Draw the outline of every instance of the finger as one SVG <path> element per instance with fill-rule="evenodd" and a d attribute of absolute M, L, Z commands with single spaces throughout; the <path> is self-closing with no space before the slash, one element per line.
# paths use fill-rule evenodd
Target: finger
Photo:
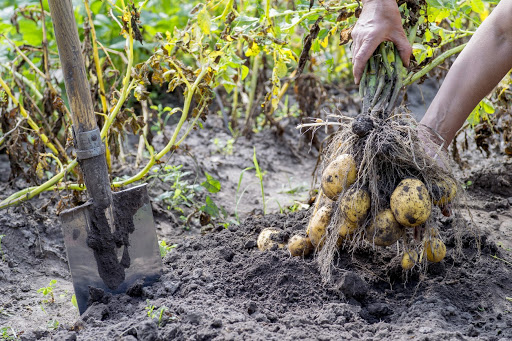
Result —
<path fill-rule="evenodd" d="M 353 58 L 353 72 L 356 85 L 359 84 L 361 78 L 365 68 L 367 62 L 375 50 L 379 45 L 382 41 L 375 39 L 371 39 L 367 40 L 364 40 Z"/>
<path fill-rule="evenodd" d="M 395 45 L 397 48 L 403 63 L 406 67 L 408 67 L 410 62 L 410 57 L 412 53 L 412 48 L 407 38 L 406 37 L 404 32 L 402 30 L 397 36 L 392 39 L 392 41 Z"/>

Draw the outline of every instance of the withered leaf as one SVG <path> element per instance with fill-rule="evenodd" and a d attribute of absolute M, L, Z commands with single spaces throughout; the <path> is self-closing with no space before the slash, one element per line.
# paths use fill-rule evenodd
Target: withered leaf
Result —
<path fill-rule="evenodd" d="M 340 11 L 338 16 L 336 20 L 338 22 L 346 20 L 355 14 L 353 13 L 355 12 L 350 12 L 346 9 L 342 8 Z"/>
<path fill-rule="evenodd" d="M 317 38 L 320 28 L 319 24 L 323 19 L 323 17 L 319 17 L 311 27 L 309 33 L 305 36 L 303 45 L 303 49 L 299 58 L 296 74 L 296 78 L 300 76 L 306 64 L 309 59 L 309 53 L 312 46 L 313 41 Z"/>
<path fill-rule="evenodd" d="M 352 39 L 351 35 L 352 29 L 353 31 L 353 26 L 349 26 L 351 27 L 345 28 L 340 32 L 340 41 L 339 45 L 344 45 L 348 43 Z"/>

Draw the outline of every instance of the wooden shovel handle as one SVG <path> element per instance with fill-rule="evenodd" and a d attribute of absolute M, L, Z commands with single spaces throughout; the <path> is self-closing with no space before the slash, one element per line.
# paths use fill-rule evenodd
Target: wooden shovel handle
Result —
<path fill-rule="evenodd" d="M 71 0 L 49 0 L 50 9 L 65 82 L 68 99 L 71 109 L 75 138 L 75 147 L 78 160 L 84 176 L 84 181 L 95 208 L 99 208 L 98 212 L 111 206 L 112 198 L 108 171 L 104 151 L 94 113 L 94 109 L 88 83 L 76 24 Z"/>
<path fill-rule="evenodd" d="M 74 129 L 76 133 L 93 130 L 97 127 L 96 119 L 94 113 L 93 105 L 82 54 L 80 41 L 73 11 L 71 0 L 48 0 L 58 48 L 66 89 L 67 95 L 71 110 Z"/>

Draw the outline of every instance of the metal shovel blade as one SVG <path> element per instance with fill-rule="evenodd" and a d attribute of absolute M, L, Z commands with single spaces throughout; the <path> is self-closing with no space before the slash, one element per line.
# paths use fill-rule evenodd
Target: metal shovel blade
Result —
<path fill-rule="evenodd" d="M 104 240 L 98 241 L 102 249 L 95 248 L 94 240 L 98 239 L 98 232 L 94 230 L 97 223 L 92 203 L 88 203 L 62 212 L 61 217 L 62 227 L 70 271 L 72 276 L 75 294 L 80 314 L 84 313 L 88 305 L 90 287 L 101 289 L 107 293 L 118 294 L 123 293 L 139 280 L 143 280 L 145 285 L 150 285 L 158 279 L 162 271 L 162 264 L 150 201 L 145 184 L 125 190 L 112 193 L 114 223 L 110 223 L 111 240 L 110 244 Z M 124 233 L 120 233 L 120 226 L 126 228 Z M 109 249 L 105 249 L 105 245 L 111 245 Z"/>

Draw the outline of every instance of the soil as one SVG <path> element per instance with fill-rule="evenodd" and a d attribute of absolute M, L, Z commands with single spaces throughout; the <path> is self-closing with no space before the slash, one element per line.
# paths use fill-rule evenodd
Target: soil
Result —
<path fill-rule="evenodd" d="M 159 282 L 147 287 L 136 284 L 124 294 L 114 296 L 95 291 L 88 309 L 81 317 L 71 302 L 72 289 L 61 229 L 50 194 L 20 206 L 3 211 L 0 220 L 0 233 L 3 259 L 0 263 L 0 326 L 3 340 L 15 335 L 24 340 L 389 340 L 512 340 L 512 281 L 512 215 L 510 209 L 512 199 L 507 189 L 500 193 L 500 186 L 477 181 L 478 175 L 491 174 L 488 178 L 509 177 L 510 169 L 503 161 L 501 169 L 482 161 L 470 176 L 476 184 L 468 187 L 469 205 L 473 220 L 465 213 L 463 219 L 480 229 L 480 249 L 471 231 L 463 232 L 461 254 L 457 253 L 453 230 L 454 218 L 442 218 L 438 222 L 448 249 L 447 257 L 440 263 L 429 265 L 425 272 L 413 271 L 407 274 L 402 272 L 396 247 L 374 249 L 367 244 L 353 254 L 341 253 L 337 260 L 332 282 L 323 285 L 314 257 L 291 257 L 286 250 L 276 248 L 261 253 L 256 246 L 257 235 L 266 226 L 282 230 L 285 237 L 305 228 L 309 211 L 305 209 L 287 213 L 272 213 L 297 201 L 306 199 L 316 160 L 315 152 L 296 150 L 297 133 L 292 122 L 286 125 L 288 131 L 280 138 L 271 129 L 258 133 L 249 140 L 242 138 L 235 143 L 232 153 L 222 153 L 212 140 L 227 141 L 230 137 L 222 128 L 221 119 L 211 119 L 205 128 L 188 138 L 186 153 L 176 154 L 169 161 L 200 173 L 206 171 L 221 181 L 223 188 L 215 197 L 231 214 L 235 212 L 238 183 L 242 169 L 252 166 L 252 157 L 255 145 L 259 164 L 265 172 L 264 185 L 268 200 L 267 214 L 263 215 L 259 183 L 252 172 L 244 176 L 242 188 L 248 188 L 237 209 L 243 218 L 241 225 L 219 226 L 205 230 L 194 224 L 188 229 L 161 203 L 153 203 L 158 238 L 177 245 L 163 257 L 163 274 Z M 8 169 L 7 158 L 0 156 L 0 169 Z M 37 290 L 49 286 L 51 280 L 56 280 L 52 290 Z M 155 192 L 162 191 L 162 184 L 153 188 Z"/>

